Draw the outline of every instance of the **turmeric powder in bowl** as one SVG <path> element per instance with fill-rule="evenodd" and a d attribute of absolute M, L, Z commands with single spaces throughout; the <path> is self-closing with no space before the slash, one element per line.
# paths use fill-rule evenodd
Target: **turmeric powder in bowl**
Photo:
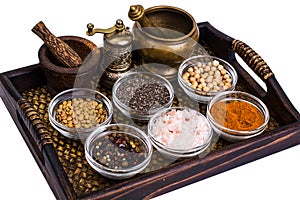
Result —
<path fill-rule="evenodd" d="M 227 101 L 224 101 L 218 102 L 213 105 L 211 109 L 211 114 L 215 121 L 220 124 L 227 128 L 232 129 L 239 131 L 248 131 L 256 129 L 260 127 L 264 122 L 264 118 L 262 114 L 256 106 L 246 101 L 236 100 L 231 100 Z"/>
<path fill-rule="evenodd" d="M 266 128 L 267 124 L 269 120 L 269 112 L 265 104 L 258 98 L 248 93 L 243 92 L 239 91 L 229 91 L 225 92 L 222 92 L 214 97 L 208 104 L 207 109 L 207 117 L 212 126 L 214 132 L 221 136 L 223 138 L 231 142 L 235 142 L 247 139 L 258 135 L 262 133 Z"/>

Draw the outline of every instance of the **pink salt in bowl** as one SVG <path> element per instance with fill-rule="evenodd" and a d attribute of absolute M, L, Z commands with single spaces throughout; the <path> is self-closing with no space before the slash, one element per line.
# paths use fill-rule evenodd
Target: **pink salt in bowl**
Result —
<path fill-rule="evenodd" d="M 162 110 L 151 117 L 148 124 L 148 133 L 151 142 L 154 147 L 163 155 L 170 158 L 191 157 L 198 156 L 202 157 L 208 153 L 208 148 L 211 143 L 213 134 L 212 129 L 206 117 L 199 112 L 195 110 L 184 107 L 173 107 Z"/>

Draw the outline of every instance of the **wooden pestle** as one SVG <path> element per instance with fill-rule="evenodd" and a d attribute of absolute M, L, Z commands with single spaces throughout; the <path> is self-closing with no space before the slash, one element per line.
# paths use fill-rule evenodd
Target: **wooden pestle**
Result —
<path fill-rule="evenodd" d="M 32 29 L 32 31 L 42 39 L 53 55 L 62 65 L 72 68 L 73 67 L 77 67 L 81 65 L 82 64 L 82 60 L 78 54 L 67 44 L 60 39 L 56 37 L 56 36 L 52 34 L 42 21 L 41 21 L 35 25 Z"/>
<path fill-rule="evenodd" d="M 151 22 L 145 14 L 143 6 L 139 5 L 132 5 L 134 6 L 130 6 L 130 11 L 129 9 L 128 15 L 131 20 L 139 22 L 142 27 L 147 27 L 151 28 L 150 31 L 153 35 L 162 37 L 167 38 L 168 38 L 168 35 L 164 33 L 163 29 L 157 26 L 152 22 Z"/>

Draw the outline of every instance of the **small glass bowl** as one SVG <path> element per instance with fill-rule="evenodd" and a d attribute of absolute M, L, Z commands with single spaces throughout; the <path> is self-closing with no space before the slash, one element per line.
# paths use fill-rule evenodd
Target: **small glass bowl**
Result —
<path fill-rule="evenodd" d="M 137 128 L 130 125 L 122 124 L 111 124 L 102 126 L 94 130 L 86 140 L 84 145 L 86 158 L 88 162 L 97 172 L 106 177 L 112 179 L 127 179 L 143 171 L 147 166 L 150 163 L 153 150 L 149 137 L 144 132 Z"/>
<path fill-rule="evenodd" d="M 58 131 L 65 136 L 71 139 L 80 140 L 84 141 L 89 134 L 94 131 L 97 127 L 111 123 L 113 113 L 113 109 L 112 104 L 108 98 L 104 95 L 98 91 L 86 88 L 72 88 L 74 89 L 69 89 L 62 92 L 56 95 L 51 101 L 48 108 L 49 120 L 52 126 Z M 64 101 L 71 100 L 75 98 L 88 99 L 94 100 L 102 104 L 107 113 L 104 121 L 92 127 L 88 128 L 74 128 L 76 127 L 71 128 L 67 126 L 62 124 L 56 120 L 57 109 L 58 109 L 60 104 Z M 74 110 L 76 108 L 73 106 Z"/>
<path fill-rule="evenodd" d="M 189 108 L 183 107 L 174 107 L 170 108 L 167 108 L 157 113 L 149 120 L 148 127 L 148 134 L 153 146 L 163 155 L 169 158 L 192 157 L 197 155 L 202 157 L 206 152 L 205 150 L 210 146 L 213 134 L 212 129 L 206 117 L 199 112 L 195 110 Z"/>
<path fill-rule="evenodd" d="M 174 90 L 171 84 L 168 80 L 161 76 L 153 73 L 147 72 L 130 72 L 116 81 L 113 87 L 112 91 L 112 95 L 113 101 L 116 106 L 124 115 L 133 119 L 145 121 L 149 120 L 151 116 L 163 108 L 167 108 L 171 106 L 174 96 Z M 165 97 L 162 96 L 163 92 L 159 91 L 158 86 L 163 87 L 165 93 Z M 149 90 L 150 86 L 156 88 L 155 91 L 150 89 Z M 136 99 L 142 99 L 141 102 L 137 102 Z"/>
<path fill-rule="evenodd" d="M 236 72 L 234 68 L 227 62 L 217 57 L 205 55 L 200 55 L 198 56 L 194 56 L 183 61 L 180 66 L 178 70 L 178 82 L 181 87 L 188 96 L 192 99 L 200 103 L 207 103 L 216 95 L 220 92 L 226 91 L 230 91 L 234 90 L 237 82 L 238 77 Z M 211 77 L 211 82 L 205 82 L 207 88 L 213 87 L 208 91 L 204 91 L 204 89 L 194 88 L 188 83 L 184 80 L 183 76 L 188 69 L 197 65 L 198 62 L 208 65 L 209 62 L 212 63 L 217 60 L 219 64 L 223 66 L 223 68 L 227 71 L 226 73 L 231 80 L 231 85 L 225 88 L 225 87 L 215 83 L 219 82 L 216 80 L 217 73 L 209 75 L 209 72 L 200 70 L 199 75 L 200 73 L 200 78 L 204 78 L 206 81 L 210 75 Z M 215 68 L 217 69 L 212 72 L 219 71 L 217 66 Z M 226 79 L 222 79 L 223 85 L 225 80 Z M 200 85 L 198 81 L 197 84 Z"/>
<path fill-rule="evenodd" d="M 226 91 L 228 92 L 223 92 L 217 95 L 208 103 L 207 110 L 206 114 L 208 119 L 211 124 L 214 131 L 220 136 L 226 140 L 230 142 L 236 142 L 254 137 L 261 134 L 266 128 L 267 124 L 269 120 L 269 112 L 266 106 L 261 100 L 254 96 L 248 93 L 239 91 Z M 249 103 L 256 107 L 263 117 L 263 121 L 262 125 L 257 128 L 253 130 L 236 130 L 225 127 L 221 124 L 216 121 L 212 115 L 211 110 L 215 103 L 220 102 L 227 102 L 232 101 L 234 100 L 241 101 Z M 224 115 L 224 119 L 225 121 L 225 117 Z"/>

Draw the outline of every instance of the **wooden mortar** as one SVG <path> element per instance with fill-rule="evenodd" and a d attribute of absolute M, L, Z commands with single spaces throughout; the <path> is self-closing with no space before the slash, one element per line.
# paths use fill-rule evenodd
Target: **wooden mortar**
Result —
<path fill-rule="evenodd" d="M 41 65 L 47 80 L 47 87 L 51 94 L 54 95 L 61 91 L 75 87 L 90 87 L 90 82 L 93 77 L 97 74 L 98 68 L 100 61 L 100 49 L 92 42 L 84 38 L 79 37 L 75 36 L 63 36 L 58 38 L 60 39 L 71 47 L 80 57 L 83 62 L 80 66 L 70 68 L 62 65 L 58 59 L 53 56 L 46 44 L 43 44 L 40 48 L 38 54 Z"/>

